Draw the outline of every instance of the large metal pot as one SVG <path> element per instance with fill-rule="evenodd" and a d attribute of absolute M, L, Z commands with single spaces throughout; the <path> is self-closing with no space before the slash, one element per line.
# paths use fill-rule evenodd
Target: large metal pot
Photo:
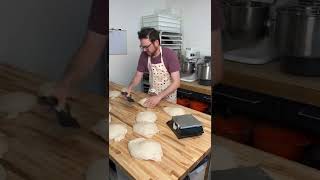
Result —
<path fill-rule="evenodd" d="M 225 30 L 226 35 L 230 37 L 235 40 L 240 40 L 244 42 L 256 42 L 264 37 L 268 31 L 267 23 L 269 18 L 269 10 L 270 4 L 259 2 L 250 2 L 228 1 L 224 1 Z"/>
<path fill-rule="evenodd" d="M 199 80 L 199 84 L 209 86 L 211 85 L 211 58 L 209 57 L 205 57 L 205 61 L 201 63 L 198 63 L 197 66 L 197 76 Z"/>
<path fill-rule="evenodd" d="M 320 58 L 320 16 L 319 11 L 314 11 L 313 7 L 305 7 L 295 6 L 293 7 L 287 7 L 279 8 L 277 11 L 276 25 L 275 32 L 275 44 L 277 48 L 279 56 L 288 56 L 312 58 Z"/>
<path fill-rule="evenodd" d="M 189 75 L 190 75 L 195 72 L 195 62 L 192 62 L 184 60 L 181 64 L 181 70 L 182 74 Z"/>

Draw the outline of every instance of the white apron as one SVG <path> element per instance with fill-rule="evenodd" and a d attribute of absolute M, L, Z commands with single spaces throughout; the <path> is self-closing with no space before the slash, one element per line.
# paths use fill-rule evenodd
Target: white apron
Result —
<path fill-rule="evenodd" d="M 161 63 L 156 64 L 152 64 L 151 62 L 151 58 L 149 55 L 148 60 L 149 80 L 150 87 L 149 89 L 149 93 L 154 93 L 158 94 L 166 89 L 172 82 L 170 74 L 165 66 L 164 61 L 163 63 L 162 49 L 160 45 L 160 47 Z M 177 97 L 177 91 L 174 91 L 174 92 L 168 95 L 165 99 L 171 102 L 176 103 Z"/>

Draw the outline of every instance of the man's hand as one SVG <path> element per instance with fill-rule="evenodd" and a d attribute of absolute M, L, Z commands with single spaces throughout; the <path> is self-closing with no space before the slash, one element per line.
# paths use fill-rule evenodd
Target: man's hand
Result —
<path fill-rule="evenodd" d="M 135 75 L 132 80 L 127 89 L 127 94 L 128 92 L 127 96 L 130 96 L 132 89 L 133 88 L 139 84 L 140 83 L 143 76 L 143 72 L 136 71 Z"/>
<path fill-rule="evenodd" d="M 55 84 L 53 91 L 51 95 L 52 96 L 56 97 L 58 101 L 58 105 L 59 107 L 63 107 L 65 105 L 67 97 L 68 97 L 69 91 L 69 87 L 66 85 L 62 83 L 58 82 L 59 83 Z"/>
<path fill-rule="evenodd" d="M 145 103 L 143 104 L 148 107 L 153 108 L 160 103 L 160 102 L 162 98 L 159 96 L 150 96 L 152 97 L 148 97 Z"/>
<path fill-rule="evenodd" d="M 128 88 L 127 86 L 127 97 L 130 97 L 132 89 L 133 88 L 129 86 Z"/>

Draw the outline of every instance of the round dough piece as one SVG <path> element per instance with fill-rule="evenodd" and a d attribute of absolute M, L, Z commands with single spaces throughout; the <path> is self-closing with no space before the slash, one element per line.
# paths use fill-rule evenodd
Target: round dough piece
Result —
<path fill-rule="evenodd" d="M 125 87 L 121 89 L 121 92 L 127 92 L 128 89 Z"/>
<path fill-rule="evenodd" d="M 108 129 L 106 120 L 101 120 L 95 124 L 91 129 L 92 132 L 102 138 L 106 141 L 107 141 Z"/>
<path fill-rule="evenodd" d="M 222 170 L 234 168 L 238 167 L 238 166 L 234 159 L 234 154 L 227 149 L 221 146 L 217 145 L 215 145 L 213 149 L 212 158 L 211 156 L 212 168 L 214 170 Z"/>
<path fill-rule="evenodd" d="M 144 98 L 138 101 L 138 102 L 141 106 L 146 107 L 148 107 L 143 104 L 146 102 L 147 98 Z"/>
<path fill-rule="evenodd" d="M 133 125 L 133 130 L 134 132 L 139 134 L 145 137 L 150 138 L 154 135 L 158 133 L 159 131 L 159 130 L 155 123 L 149 122 L 139 122 Z"/>
<path fill-rule="evenodd" d="M 3 112 L 8 114 L 8 117 L 6 118 L 16 118 L 20 112 L 26 112 L 32 109 L 35 104 L 36 106 L 37 100 L 38 99 L 34 95 L 23 92 L 12 92 L 14 93 L 10 93 L 0 96 L 0 112 Z"/>
<path fill-rule="evenodd" d="M 157 117 L 155 113 L 151 111 L 147 111 L 143 112 L 139 112 L 136 117 L 136 121 L 139 122 L 155 122 L 157 119 Z"/>
<path fill-rule="evenodd" d="M 184 109 L 177 107 L 164 107 L 163 110 L 168 114 L 171 116 L 175 116 L 184 115 L 185 113 Z"/>
<path fill-rule="evenodd" d="M 112 100 L 113 99 L 117 97 L 120 96 L 121 92 L 119 91 L 109 91 L 109 96 Z"/>
<path fill-rule="evenodd" d="M 87 170 L 86 173 L 86 180 L 106 180 L 108 179 L 108 175 L 109 167 L 107 159 L 100 159 L 95 161 L 89 165 Z"/>
<path fill-rule="evenodd" d="M 117 142 L 122 140 L 125 136 L 127 132 L 127 128 L 124 125 L 120 124 L 113 123 L 109 124 L 109 142 L 111 142 L 113 140 Z"/>
<path fill-rule="evenodd" d="M 128 147 L 129 151 L 132 157 L 136 158 L 137 159 L 148 160 L 161 161 L 163 154 L 161 146 L 161 144 L 155 141 L 151 140 L 147 140 L 144 138 L 137 138 L 130 141 L 129 140 Z"/>
<path fill-rule="evenodd" d="M 39 87 L 38 91 L 38 95 L 41 96 L 49 96 L 53 93 L 54 87 L 56 83 L 54 82 L 48 82 L 43 84 Z"/>

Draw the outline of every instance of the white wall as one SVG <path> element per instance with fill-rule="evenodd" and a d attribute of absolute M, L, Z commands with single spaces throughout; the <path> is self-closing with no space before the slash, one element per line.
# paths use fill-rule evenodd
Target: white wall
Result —
<path fill-rule="evenodd" d="M 201 56 L 205 56 L 207 55 L 211 56 L 211 0 L 166 0 L 167 8 L 174 8 L 180 10 L 182 18 L 182 27 L 184 43 L 184 48 L 189 47 L 195 48 L 201 51 L 200 52 Z"/>
<path fill-rule="evenodd" d="M 165 8 L 166 0 L 136 0 L 132 1 L 124 0 L 109 0 L 109 28 L 119 28 L 127 30 L 127 55 L 109 55 L 109 80 L 116 82 L 121 84 L 128 85 L 135 73 L 139 57 L 141 52 L 139 46 L 139 41 L 137 33 L 141 27 L 141 17 L 145 15 L 149 15 L 153 13 L 155 9 L 159 9 Z M 140 89 L 140 86 L 138 85 L 137 89 Z"/>

